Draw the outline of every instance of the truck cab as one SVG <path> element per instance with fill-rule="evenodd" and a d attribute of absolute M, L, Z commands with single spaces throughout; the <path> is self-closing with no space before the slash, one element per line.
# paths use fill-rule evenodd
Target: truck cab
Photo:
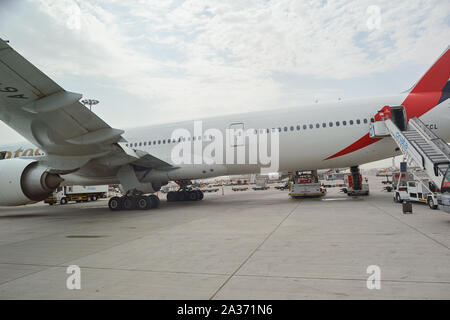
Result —
<path fill-rule="evenodd" d="M 326 189 L 322 188 L 317 175 L 317 169 L 312 171 L 297 171 L 293 173 L 290 177 L 289 184 L 290 184 L 289 191 L 290 189 L 289 195 L 291 198 L 306 197 L 320 197 L 325 195 Z"/>
<path fill-rule="evenodd" d="M 450 168 L 448 168 L 443 178 L 440 191 L 437 195 L 437 201 L 439 209 L 445 212 L 450 213 Z"/>
<path fill-rule="evenodd" d="M 359 181 L 361 181 L 361 187 L 359 188 L 355 188 L 354 178 L 353 178 L 352 174 L 349 174 L 344 177 L 345 190 L 344 192 L 349 196 L 360 196 L 360 195 L 364 196 L 369 195 L 369 184 L 366 182 L 362 182 L 363 178 L 361 174 L 359 174 Z"/>

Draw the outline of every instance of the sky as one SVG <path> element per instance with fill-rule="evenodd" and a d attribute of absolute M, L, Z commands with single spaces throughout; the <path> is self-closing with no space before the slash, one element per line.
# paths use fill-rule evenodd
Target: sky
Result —
<path fill-rule="evenodd" d="M 0 0 L 0 38 L 10 41 L 10 45 L 65 89 L 101 101 L 93 110 L 112 127 L 123 128 L 242 112 L 290 107 L 318 102 L 395 94 L 409 89 L 425 72 L 450 43 L 450 4 L 449 0 L 369 1 L 281 0 L 277 1 L 179 0 Z M 0 122 L 0 144 L 24 140 L 16 133 Z M 368 166 L 390 166 L 391 159 Z"/>

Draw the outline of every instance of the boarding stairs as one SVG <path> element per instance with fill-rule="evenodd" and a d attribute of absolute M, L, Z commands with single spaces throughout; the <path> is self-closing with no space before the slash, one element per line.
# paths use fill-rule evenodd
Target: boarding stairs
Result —
<path fill-rule="evenodd" d="M 391 136 L 398 146 L 404 157 L 408 165 L 417 166 L 423 170 L 436 187 L 440 187 L 444 176 L 450 165 L 450 149 L 449 145 L 426 126 L 419 118 L 415 117 L 411 118 L 407 121 L 405 110 L 403 106 L 393 107 L 385 106 L 375 117 L 375 121 L 371 124 L 370 135 L 373 138 Z"/>

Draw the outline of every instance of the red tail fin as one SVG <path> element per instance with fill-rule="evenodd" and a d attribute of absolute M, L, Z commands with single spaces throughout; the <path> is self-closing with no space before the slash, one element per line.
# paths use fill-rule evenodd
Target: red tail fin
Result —
<path fill-rule="evenodd" d="M 413 88 L 410 93 L 435 92 L 441 92 L 446 85 L 450 77 L 450 45 L 442 54 L 438 59 Z"/>

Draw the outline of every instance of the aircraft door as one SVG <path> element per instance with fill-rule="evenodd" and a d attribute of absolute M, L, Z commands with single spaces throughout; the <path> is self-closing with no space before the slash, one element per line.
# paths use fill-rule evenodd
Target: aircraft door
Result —
<path fill-rule="evenodd" d="M 233 123 L 229 125 L 228 129 L 229 139 L 231 146 L 232 147 L 244 146 L 245 142 L 244 125 L 244 123 Z"/>
<path fill-rule="evenodd" d="M 401 130 L 399 131 L 405 131 L 407 128 L 407 118 L 404 106 L 392 106 L 394 107 L 390 107 L 391 117 L 392 115 L 392 120 L 396 126 Z"/>

